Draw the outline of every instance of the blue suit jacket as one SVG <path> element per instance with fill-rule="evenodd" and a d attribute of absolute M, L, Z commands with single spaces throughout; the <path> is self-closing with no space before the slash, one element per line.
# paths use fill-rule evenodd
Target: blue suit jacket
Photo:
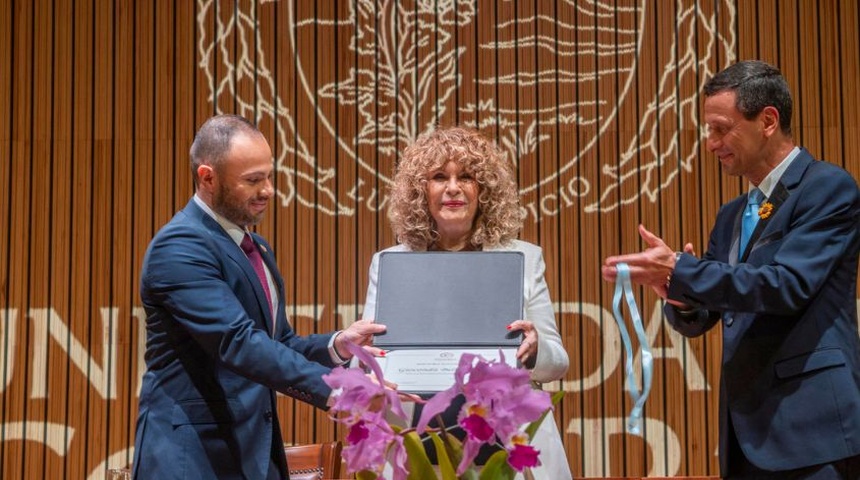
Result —
<path fill-rule="evenodd" d="M 247 257 L 217 222 L 192 200 L 152 239 L 144 260 L 141 281 L 141 297 L 147 313 L 146 373 L 143 378 L 136 435 L 134 466 L 135 478 L 164 480 L 186 478 L 265 479 L 273 455 L 282 477 L 286 478 L 286 461 L 275 406 L 275 390 L 323 408 L 331 390 L 321 379 L 333 364 L 327 347 L 331 334 L 300 337 L 290 327 L 282 304 L 277 310 L 275 339 L 271 334 L 272 317 L 264 291 Z M 279 300 L 285 298 L 283 283 L 269 245 L 259 236 L 253 235 L 267 266 L 276 281 Z"/>
<path fill-rule="evenodd" d="M 860 247 L 860 191 L 849 173 L 831 164 L 814 160 L 804 149 L 783 175 L 768 201 L 775 207 L 771 216 L 758 222 L 743 259 L 738 263 L 737 247 L 741 212 L 747 200 L 744 194 L 720 208 L 705 256 L 700 260 L 685 254 L 678 261 L 670 283 L 668 297 L 699 308 L 695 313 L 683 315 L 670 305 L 666 309 L 668 320 L 675 329 L 689 337 L 703 334 L 722 319 L 723 333 L 720 415 L 720 447 L 721 471 L 726 474 L 727 421 L 731 421 L 746 457 L 759 468 L 778 471 L 825 463 L 860 454 L 860 348 L 856 307 L 858 254 Z"/>

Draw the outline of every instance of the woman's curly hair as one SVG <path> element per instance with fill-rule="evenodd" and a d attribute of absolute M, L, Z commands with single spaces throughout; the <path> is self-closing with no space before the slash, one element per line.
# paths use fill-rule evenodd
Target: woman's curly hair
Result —
<path fill-rule="evenodd" d="M 413 144 L 406 148 L 397 168 L 390 192 L 388 215 L 398 241 L 415 251 L 427 250 L 439 237 L 435 221 L 430 214 L 426 193 L 427 176 L 451 161 L 457 162 L 463 170 L 474 178 L 478 186 L 478 206 L 472 229 L 470 243 L 475 248 L 493 247 L 507 243 L 516 237 L 522 225 L 522 216 L 519 206 L 519 196 L 511 164 L 505 160 L 504 154 L 494 143 L 475 130 L 462 127 L 438 128 L 420 136 Z"/>

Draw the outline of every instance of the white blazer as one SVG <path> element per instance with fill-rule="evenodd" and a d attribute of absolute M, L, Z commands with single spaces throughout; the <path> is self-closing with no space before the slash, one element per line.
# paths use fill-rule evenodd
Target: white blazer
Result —
<path fill-rule="evenodd" d="M 541 383 L 558 380 L 563 377 L 569 367 L 569 359 L 557 329 L 555 315 L 544 276 L 545 264 L 540 247 L 524 241 L 514 240 L 507 245 L 486 250 L 501 251 L 516 251 L 524 253 L 524 291 L 525 319 L 533 322 L 538 334 L 538 353 L 534 368 L 530 372 L 531 380 Z M 532 443 L 541 452 L 540 459 L 543 465 L 533 470 L 536 479 L 557 480 L 565 480 L 571 478 L 568 462 L 557 426 L 552 416 L 548 416 L 537 431 Z M 379 257 L 382 252 L 404 252 L 411 251 L 406 245 L 397 245 L 374 254 L 369 271 L 369 282 L 362 318 L 372 319 L 375 315 L 379 264 Z M 516 478 L 521 479 L 523 475 L 519 474 Z"/>

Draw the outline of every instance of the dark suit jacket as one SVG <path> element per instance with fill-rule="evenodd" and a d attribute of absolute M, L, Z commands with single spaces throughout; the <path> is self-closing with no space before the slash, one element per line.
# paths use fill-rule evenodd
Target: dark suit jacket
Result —
<path fill-rule="evenodd" d="M 284 287 L 270 247 L 261 237 L 254 235 L 265 263 L 275 279 L 281 304 L 277 311 L 275 339 L 271 335 L 272 316 L 262 287 L 247 257 L 220 225 L 192 200 L 153 239 L 144 258 L 140 292 L 147 315 L 146 372 L 143 378 L 136 435 L 134 466 L 135 478 L 148 479 L 265 479 L 272 454 L 284 479 L 287 468 L 275 406 L 274 390 L 324 408 L 331 389 L 320 379 L 333 366 L 327 346 L 331 334 L 300 337 L 289 326 L 283 306 Z"/>
<path fill-rule="evenodd" d="M 665 312 L 672 327 L 689 337 L 704 334 L 722 318 L 723 332 L 720 415 L 720 451 L 722 473 L 726 475 L 727 421 L 732 421 L 741 448 L 751 462 L 762 469 L 779 471 L 830 462 L 860 453 L 860 350 L 856 304 L 858 255 L 860 248 L 860 191 L 849 173 L 831 164 L 815 160 L 803 149 L 781 178 L 769 200 L 775 207 L 771 216 L 758 222 L 742 262 L 736 261 L 741 212 L 746 202 L 745 194 L 720 208 L 705 256 L 700 260 L 690 255 L 681 256 L 672 275 L 668 297 L 699 308 L 686 316 L 667 304 Z"/>

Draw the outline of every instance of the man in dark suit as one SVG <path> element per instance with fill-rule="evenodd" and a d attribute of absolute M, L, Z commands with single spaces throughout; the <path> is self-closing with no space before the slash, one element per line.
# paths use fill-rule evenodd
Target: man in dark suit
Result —
<path fill-rule="evenodd" d="M 268 242 L 247 229 L 261 220 L 274 191 L 272 182 L 274 169 L 271 149 L 258 128 L 239 116 L 225 115 L 210 118 L 198 131 L 189 154 L 197 193 L 175 217 L 155 235 L 147 251 L 142 269 L 141 296 L 147 315 L 146 373 L 143 378 L 135 443 L 134 477 L 144 479 L 287 479 L 286 462 L 276 409 L 275 391 L 326 409 L 331 390 L 320 377 L 351 358 L 346 343 L 362 344 L 373 354 L 381 353 L 369 345 L 374 334 L 384 331 L 384 326 L 361 320 L 340 332 L 299 337 L 286 319 L 284 285 Z"/>
<path fill-rule="evenodd" d="M 792 102 L 787 83 L 777 68 L 757 60 L 736 63 L 716 75 L 705 86 L 704 120 L 708 128 L 707 144 L 728 174 L 746 178 L 751 190 L 721 207 L 704 256 L 696 259 L 689 244 L 676 254 L 663 241 L 640 226 L 640 234 L 649 247 L 642 253 L 608 257 L 603 267 L 604 279 L 615 281 L 617 263 L 628 263 L 632 281 L 650 286 L 668 301 L 664 311 L 671 326 L 690 338 L 703 334 L 722 321 L 723 351 L 720 391 L 720 473 L 727 478 L 820 479 L 860 479 L 860 344 L 856 305 L 858 254 L 860 247 L 860 192 L 854 179 L 839 166 L 815 160 L 807 150 L 796 147 L 790 134 Z"/>

